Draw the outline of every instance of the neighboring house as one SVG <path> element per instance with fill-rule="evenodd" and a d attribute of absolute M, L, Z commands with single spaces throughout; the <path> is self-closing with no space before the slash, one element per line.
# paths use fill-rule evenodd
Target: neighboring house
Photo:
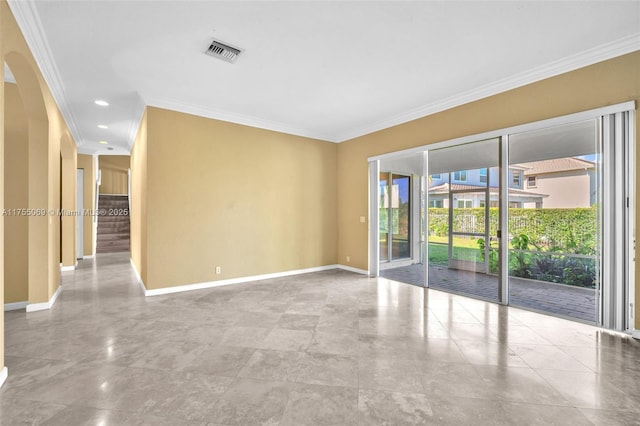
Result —
<path fill-rule="evenodd" d="M 457 208 L 469 208 L 484 207 L 486 203 L 486 189 L 489 188 L 489 207 L 498 207 L 499 199 L 498 176 L 498 168 L 468 170 L 432 175 L 429 185 L 429 207 L 449 207 L 449 192 L 453 193 L 453 205 Z M 524 173 L 527 169 L 515 164 L 509 171 L 509 202 L 511 207 L 542 207 L 547 194 L 523 190 Z"/>
<path fill-rule="evenodd" d="M 524 190 L 528 192 L 542 192 L 549 195 L 543 201 L 542 208 L 566 208 L 589 207 L 596 203 L 596 185 L 595 162 L 573 157 L 548 160 L 520 164 L 527 169 L 524 172 L 525 181 Z"/>
<path fill-rule="evenodd" d="M 563 208 L 590 207 L 596 201 L 595 163 L 574 157 L 568 157 L 511 165 L 509 175 L 509 206 L 516 208 Z M 429 207 L 449 207 L 449 192 L 453 193 L 453 205 L 457 208 L 468 208 L 483 207 L 486 203 L 486 188 L 489 187 L 489 207 L 497 207 L 499 199 L 498 178 L 498 168 L 468 170 L 432 175 L 429 184 Z"/>

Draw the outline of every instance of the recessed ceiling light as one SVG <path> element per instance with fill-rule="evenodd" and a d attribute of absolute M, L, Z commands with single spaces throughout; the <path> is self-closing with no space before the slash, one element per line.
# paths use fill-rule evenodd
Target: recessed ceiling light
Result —
<path fill-rule="evenodd" d="M 106 101 L 102 100 L 99 99 L 94 101 L 95 104 L 101 106 L 107 106 L 110 104 Z"/>
<path fill-rule="evenodd" d="M 99 141 L 100 144 L 106 145 L 110 144 L 106 141 Z"/>
<path fill-rule="evenodd" d="M 100 124 L 100 125 L 97 126 L 98 128 L 103 129 L 108 129 L 108 126 Z"/>

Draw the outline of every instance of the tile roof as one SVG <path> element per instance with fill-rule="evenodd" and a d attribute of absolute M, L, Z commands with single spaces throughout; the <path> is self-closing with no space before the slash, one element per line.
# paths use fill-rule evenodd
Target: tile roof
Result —
<path fill-rule="evenodd" d="M 486 187 L 484 186 L 469 185 L 455 184 L 455 183 L 451 185 L 451 190 L 456 191 L 476 190 L 480 192 L 484 191 Z M 541 197 L 545 198 L 550 195 L 509 188 L 509 195 L 520 195 L 536 197 Z M 450 192 L 450 185 L 447 183 L 443 183 L 443 184 L 429 188 L 429 193 L 434 194 L 442 194 Z M 498 188 L 496 187 L 490 187 L 490 193 L 498 193 Z"/>
<path fill-rule="evenodd" d="M 564 158 L 561 158 L 517 164 L 526 168 L 523 175 L 527 176 L 561 172 L 565 171 L 586 170 L 595 168 L 595 163 L 593 162 L 573 157 L 568 157 Z"/>

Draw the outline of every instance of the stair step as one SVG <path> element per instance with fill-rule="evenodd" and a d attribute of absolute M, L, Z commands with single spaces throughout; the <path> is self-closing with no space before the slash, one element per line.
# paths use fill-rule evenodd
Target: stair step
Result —
<path fill-rule="evenodd" d="M 96 250 L 99 253 L 112 253 L 117 252 L 130 251 L 130 247 L 127 243 L 127 245 L 121 246 L 115 246 L 101 247 Z"/>
<path fill-rule="evenodd" d="M 98 231 L 98 235 L 109 234 L 125 234 L 129 235 L 130 231 L 130 227 L 112 227 L 110 228 L 99 228 Z"/>
<path fill-rule="evenodd" d="M 98 224 L 102 223 L 106 224 L 111 223 L 129 223 L 130 220 L 128 216 L 101 216 L 98 220 Z"/>
<path fill-rule="evenodd" d="M 98 234 L 98 241 L 102 241 L 121 240 L 128 240 L 129 238 L 129 233 L 127 232 L 119 232 L 121 233 L 102 234 Z"/>
<path fill-rule="evenodd" d="M 98 208 L 107 212 L 111 211 L 119 214 L 106 215 L 98 217 L 97 244 L 96 250 L 98 253 L 121 252 L 130 250 L 130 218 L 128 214 L 129 207 L 128 196 L 108 195 L 99 195 Z M 127 214 L 120 214 L 126 212 Z"/>

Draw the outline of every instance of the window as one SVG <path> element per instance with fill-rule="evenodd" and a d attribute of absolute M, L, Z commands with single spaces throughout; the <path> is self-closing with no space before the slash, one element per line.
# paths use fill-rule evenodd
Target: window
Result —
<path fill-rule="evenodd" d="M 488 171 L 485 167 L 484 169 L 480 169 L 480 179 L 479 179 L 481 183 L 486 183 L 487 181 L 487 175 Z"/>
<path fill-rule="evenodd" d="M 521 185 L 521 171 L 517 170 L 514 170 L 513 173 L 512 183 L 514 187 L 520 187 Z"/>
<path fill-rule="evenodd" d="M 527 187 L 530 188 L 534 188 L 537 186 L 536 181 L 536 176 L 528 176 L 527 181 Z"/>
<path fill-rule="evenodd" d="M 509 202 L 509 207 L 512 208 L 521 208 L 522 206 L 520 202 Z"/>
<path fill-rule="evenodd" d="M 465 170 L 466 171 L 462 171 L 454 172 L 453 180 L 460 181 L 466 182 L 467 180 L 467 171 Z"/>
<path fill-rule="evenodd" d="M 457 207 L 460 208 L 472 208 L 473 206 L 473 200 L 467 199 L 461 199 L 457 200 Z"/>
<path fill-rule="evenodd" d="M 443 208 L 443 200 L 430 200 L 429 203 L 429 207 L 432 208 Z"/>
<path fill-rule="evenodd" d="M 441 174 L 433 174 L 432 177 L 433 180 L 440 180 L 441 178 Z"/>

